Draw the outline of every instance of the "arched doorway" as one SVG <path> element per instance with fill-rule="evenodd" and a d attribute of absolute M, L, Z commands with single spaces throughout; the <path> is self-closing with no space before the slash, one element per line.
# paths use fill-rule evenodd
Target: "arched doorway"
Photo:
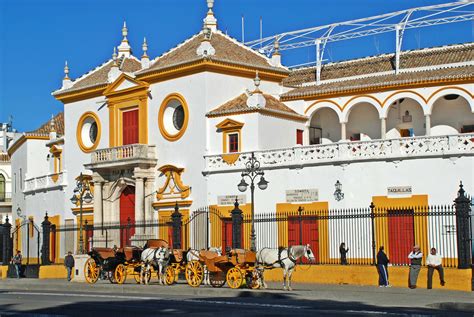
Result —
<path fill-rule="evenodd" d="M 336 111 L 330 108 L 320 108 L 313 113 L 311 117 L 310 125 L 309 130 L 309 144 L 324 144 L 336 142 L 341 139 L 341 131 L 338 114 L 337 115 Z"/>
<path fill-rule="evenodd" d="M 127 186 L 122 192 L 120 196 L 120 225 L 121 229 L 120 240 L 120 247 L 130 245 L 130 239 L 135 233 L 135 187 L 131 186 Z M 129 218 L 131 226 L 129 228 Z"/>
<path fill-rule="evenodd" d="M 2 202 L 6 200 L 6 196 L 5 185 L 5 178 L 3 174 L 0 174 L 0 202 Z"/>

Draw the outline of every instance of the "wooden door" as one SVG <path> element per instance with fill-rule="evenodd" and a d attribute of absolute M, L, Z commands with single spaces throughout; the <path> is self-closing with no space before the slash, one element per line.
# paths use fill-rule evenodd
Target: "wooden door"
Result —
<path fill-rule="evenodd" d="M 305 131 L 297 129 L 299 130 L 296 130 L 296 144 L 299 145 L 303 145 L 303 134 L 304 132 Z"/>
<path fill-rule="evenodd" d="M 300 217 L 290 217 L 288 220 L 288 246 L 297 245 L 302 245 L 309 244 L 312 250 L 316 260 L 316 262 L 319 262 L 319 241 L 318 222 L 315 217 L 310 217 L 306 216 L 301 218 L 301 225 L 300 222 Z M 302 263 L 309 263 L 309 261 L 304 257 Z"/>
<path fill-rule="evenodd" d="M 227 219 L 222 219 L 222 224 L 223 228 L 222 229 L 222 251 L 224 255 L 225 253 L 228 248 L 232 249 L 232 222 L 231 218 L 225 218 Z"/>
<path fill-rule="evenodd" d="M 120 199 L 120 216 L 121 236 L 120 241 L 121 247 L 123 247 L 130 244 L 130 238 L 134 235 L 135 231 L 135 226 L 134 228 L 135 220 L 135 188 L 131 186 L 127 186 L 121 194 Z M 130 227 L 128 230 L 128 220 L 130 218 Z"/>
<path fill-rule="evenodd" d="M 138 113 L 138 109 L 134 110 L 128 111 L 123 112 L 122 119 L 122 124 L 123 138 L 122 143 L 123 145 L 139 143 L 139 128 Z"/>
<path fill-rule="evenodd" d="M 405 265 L 409 264 L 408 255 L 412 250 L 414 243 L 414 219 L 413 210 L 388 210 L 388 222 L 389 244 L 389 259 L 392 264 Z"/>

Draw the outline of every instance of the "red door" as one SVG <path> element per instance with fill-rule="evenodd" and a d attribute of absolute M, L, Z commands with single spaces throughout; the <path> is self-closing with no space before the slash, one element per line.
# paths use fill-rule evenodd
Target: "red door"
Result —
<path fill-rule="evenodd" d="M 228 248 L 232 249 L 232 221 L 229 217 L 229 219 L 222 219 L 222 224 L 223 228 L 222 233 L 222 251 L 224 255 L 225 253 Z"/>
<path fill-rule="evenodd" d="M 413 210 L 388 210 L 388 221 L 389 245 L 389 257 L 392 264 L 406 265 L 409 264 L 408 255 L 411 251 L 414 244 L 414 221 Z"/>
<path fill-rule="evenodd" d="M 51 226 L 50 239 L 51 243 L 49 244 L 51 245 L 50 250 L 50 259 L 51 263 L 55 263 L 56 255 L 56 226 L 54 225 Z"/>
<path fill-rule="evenodd" d="M 138 109 L 137 109 L 135 110 L 134 110 L 123 112 L 122 128 L 123 134 L 123 145 L 139 143 L 138 142 L 139 125 L 138 120 Z"/>
<path fill-rule="evenodd" d="M 130 245 L 130 238 L 134 235 L 135 231 L 134 225 L 135 223 L 135 188 L 131 186 L 127 186 L 121 194 L 120 199 L 120 219 L 121 231 L 120 246 L 122 247 Z M 128 227 L 128 219 L 130 219 L 130 225 L 132 226 Z"/>
<path fill-rule="evenodd" d="M 299 145 L 303 145 L 303 132 L 305 131 L 297 129 L 299 130 L 296 130 L 296 144 Z"/>
<path fill-rule="evenodd" d="M 318 222 L 316 218 L 310 217 L 301 217 L 301 227 L 300 224 L 300 217 L 292 217 L 288 219 L 288 246 L 297 245 L 301 245 L 309 244 L 312 250 L 315 257 L 316 262 L 319 262 L 319 243 Z M 304 257 L 302 263 L 309 263 L 309 261 Z"/>

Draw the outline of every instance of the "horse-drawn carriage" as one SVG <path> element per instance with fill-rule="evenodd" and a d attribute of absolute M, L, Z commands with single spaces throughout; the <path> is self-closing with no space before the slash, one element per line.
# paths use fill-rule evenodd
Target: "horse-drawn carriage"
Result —
<path fill-rule="evenodd" d="M 209 280 L 212 287 L 221 287 L 227 282 L 228 286 L 235 289 L 241 287 L 245 282 L 248 288 L 259 288 L 259 271 L 255 266 L 256 260 L 256 252 L 239 249 L 233 249 L 225 255 L 220 255 L 216 253 L 202 250 L 199 254 L 199 260 L 190 261 L 186 266 L 185 274 L 187 281 L 190 286 L 196 287 L 200 286 L 203 281 L 204 275 L 204 267 L 206 267 L 209 273 Z"/>
<path fill-rule="evenodd" d="M 135 279 L 138 281 L 138 277 L 140 266 L 140 256 L 143 249 L 136 247 L 126 247 L 118 249 L 99 247 L 93 249 L 88 253 L 90 257 L 86 262 L 84 269 L 84 275 L 87 282 L 91 284 L 96 283 L 99 278 L 103 279 L 107 279 L 112 283 L 122 284 L 125 282 L 127 275 L 127 271 L 129 268 L 133 269 Z"/>

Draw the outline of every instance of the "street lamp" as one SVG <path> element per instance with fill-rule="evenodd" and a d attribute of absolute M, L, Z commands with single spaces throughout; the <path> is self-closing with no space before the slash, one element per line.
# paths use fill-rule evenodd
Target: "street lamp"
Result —
<path fill-rule="evenodd" d="M 251 198 L 251 225 L 250 246 L 250 250 L 256 252 L 256 237 L 254 223 L 254 193 L 255 187 L 254 182 L 257 177 L 260 176 L 260 180 L 257 184 L 261 190 L 265 190 L 268 186 L 268 181 L 265 180 L 264 176 L 264 172 L 260 170 L 260 163 L 255 157 L 252 151 L 251 157 L 245 164 L 246 170 L 241 174 L 242 178 L 238 186 L 238 190 L 241 192 L 245 192 L 249 184 L 245 181 L 246 176 L 250 180 Z"/>
<path fill-rule="evenodd" d="M 83 201 L 87 204 L 91 203 L 93 199 L 91 192 L 89 178 L 86 177 L 81 173 L 79 177 L 76 180 L 76 187 L 73 191 L 73 195 L 70 199 L 71 203 L 75 205 L 79 204 L 80 210 L 80 225 L 79 250 L 80 254 L 84 254 L 83 235 Z"/>

